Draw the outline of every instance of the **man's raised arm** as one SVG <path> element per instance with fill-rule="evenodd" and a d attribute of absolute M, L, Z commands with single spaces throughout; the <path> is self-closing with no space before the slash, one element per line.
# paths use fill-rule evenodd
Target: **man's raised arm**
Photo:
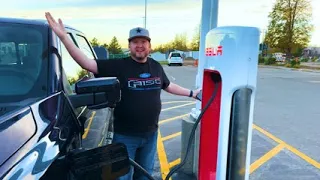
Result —
<path fill-rule="evenodd" d="M 92 59 L 89 59 L 72 41 L 68 36 L 65 29 L 61 19 L 58 19 L 59 23 L 58 24 L 48 11 L 45 14 L 47 20 L 49 24 L 52 29 L 63 43 L 71 56 L 81 67 L 89 71 L 95 73 L 93 74 L 98 74 L 98 70 L 96 61 Z"/>

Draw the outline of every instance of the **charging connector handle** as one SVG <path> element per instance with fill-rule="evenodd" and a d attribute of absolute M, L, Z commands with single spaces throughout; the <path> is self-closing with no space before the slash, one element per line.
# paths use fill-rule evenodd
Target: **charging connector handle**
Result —
<path fill-rule="evenodd" d="M 173 167 L 168 174 L 165 179 L 165 180 L 169 180 L 170 177 L 176 172 L 186 163 L 186 159 L 188 156 L 190 149 L 192 141 L 193 142 L 195 134 L 196 129 L 203 115 L 206 111 L 213 101 L 217 93 L 219 85 L 219 83 L 221 80 L 220 78 L 216 79 L 215 79 L 212 77 L 215 84 L 215 87 L 212 95 L 210 99 L 204 108 L 201 112 L 196 121 L 191 132 L 190 136 L 188 141 L 187 148 L 185 156 L 181 162 L 181 163 Z M 197 98 L 200 100 L 201 100 L 201 98 Z"/>
<path fill-rule="evenodd" d="M 150 180 L 155 180 L 148 172 L 137 163 L 135 161 L 130 158 L 129 157 L 129 161 L 131 165 L 135 168 L 139 170 Z"/>

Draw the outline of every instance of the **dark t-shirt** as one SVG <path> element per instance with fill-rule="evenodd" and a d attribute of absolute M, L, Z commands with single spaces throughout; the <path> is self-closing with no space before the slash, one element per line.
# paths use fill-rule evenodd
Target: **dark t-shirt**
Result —
<path fill-rule="evenodd" d="M 138 63 L 130 57 L 129 58 L 119 59 L 97 60 L 98 70 L 99 73 L 94 76 L 99 77 L 116 77 L 119 79 L 121 87 L 121 100 L 117 105 L 114 111 L 114 130 L 116 133 L 129 134 L 142 134 L 151 132 L 155 132 L 158 128 L 158 122 L 161 109 L 161 101 L 160 96 L 161 90 L 166 88 L 169 86 L 170 82 L 163 69 L 162 65 L 149 57 L 146 63 Z"/>

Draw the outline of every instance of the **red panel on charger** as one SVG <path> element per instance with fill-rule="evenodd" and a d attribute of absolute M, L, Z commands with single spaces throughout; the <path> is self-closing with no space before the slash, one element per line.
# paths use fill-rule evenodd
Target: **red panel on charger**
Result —
<path fill-rule="evenodd" d="M 200 134 L 199 161 L 198 180 L 216 180 L 218 146 L 220 114 L 221 96 L 222 81 L 218 83 L 218 90 L 216 95 L 213 101 L 206 111 L 203 115 L 201 122 Z M 220 73 L 216 71 L 210 70 L 205 69 L 203 78 L 202 99 L 202 110 L 210 99 L 214 91 L 215 85 L 211 77 L 212 75 L 216 76 L 220 76 Z"/>

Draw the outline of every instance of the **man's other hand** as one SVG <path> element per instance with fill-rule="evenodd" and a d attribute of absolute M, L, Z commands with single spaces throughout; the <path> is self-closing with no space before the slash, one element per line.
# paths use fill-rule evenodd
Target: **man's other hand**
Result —
<path fill-rule="evenodd" d="M 197 99 L 196 96 L 200 93 L 201 89 L 201 88 L 198 89 L 193 91 L 193 98 Z"/>

